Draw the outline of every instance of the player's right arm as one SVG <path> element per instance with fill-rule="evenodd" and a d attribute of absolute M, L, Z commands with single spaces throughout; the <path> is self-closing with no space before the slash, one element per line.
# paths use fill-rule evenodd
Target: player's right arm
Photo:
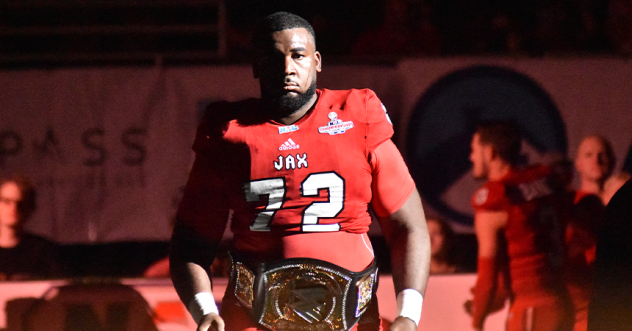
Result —
<path fill-rule="evenodd" d="M 222 193 L 223 181 L 213 170 L 213 158 L 198 153 L 187 183 L 178 211 L 176 224 L 172 235 L 170 249 L 170 270 L 171 278 L 177 293 L 198 324 L 198 331 L 217 330 L 224 331 L 224 323 L 215 310 L 207 308 L 215 305 L 212 294 L 212 286 L 210 274 L 210 267 L 214 259 L 227 222 L 228 209 Z"/>

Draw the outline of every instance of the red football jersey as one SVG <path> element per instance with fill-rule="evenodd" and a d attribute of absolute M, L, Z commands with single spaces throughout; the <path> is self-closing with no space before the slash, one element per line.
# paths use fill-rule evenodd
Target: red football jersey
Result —
<path fill-rule="evenodd" d="M 368 211 L 373 196 L 371 186 L 374 172 L 371 155 L 376 147 L 390 139 L 393 129 L 384 107 L 373 91 L 367 89 L 338 91 L 317 89 L 318 102 L 303 118 L 289 126 L 269 120 L 260 110 L 260 99 L 250 99 L 235 103 L 221 102 L 209 108 L 199 128 L 194 146 L 197 156 L 179 211 L 179 218 L 209 238 L 218 239 L 223 232 L 228 209 L 233 210 L 231 229 L 234 235 L 234 244 L 238 250 L 253 251 L 269 236 L 263 233 L 321 232 L 342 231 L 350 233 L 366 233 L 372 220 Z M 397 211 L 415 187 L 411 180 L 388 194 L 387 201 L 398 201 L 397 204 L 379 203 Z"/>
<path fill-rule="evenodd" d="M 563 231 L 567 218 L 564 211 L 564 207 L 554 193 L 547 180 L 549 169 L 543 166 L 535 166 L 522 171 L 514 170 L 501 180 L 488 182 L 473 195 L 472 203 L 476 211 L 506 211 L 508 219 L 506 226 L 503 232 L 506 244 L 505 248 L 508 255 L 512 289 L 517 294 L 534 291 L 557 285 L 553 279 L 557 279 L 554 269 L 562 263 L 563 249 Z"/>
<path fill-rule="evenodd" d="M 549 168 L 542 166 L 535 166 L 522 170 L 514 169 L 502 179 L 488 182 L 473 195 L 472 204 L 477 212 L 496 211 L 507 212 L 507 222 L 501 234 L 499 257 L 489 262 L 494 265 L 479 265 L 478 276 L 473 306 L 473 326 L 481 328 L 485 317 L 490 311 L 491 302 L 495 296 L 494 290 L 498 272 L 503 269 L 507 274 L 514 297 L 507 325 L 507 330 L 521 330 L 525 321 L 522 314 L 529 309 L 537 309 L 538 313 L 528 318 L 531 324 L 546 323 L 539 326 L 542 330 L 552 330 L 567 317 L 565 296 L 561 295 L 563 288 L 559 273 L 559 269 L 563 260 L 563 229 L 568 220 L 567 212 L 572 208 L 572 201 L 555 191 L 549 183 Z M 479 259 L 479 263 L 487 261 Z"/>

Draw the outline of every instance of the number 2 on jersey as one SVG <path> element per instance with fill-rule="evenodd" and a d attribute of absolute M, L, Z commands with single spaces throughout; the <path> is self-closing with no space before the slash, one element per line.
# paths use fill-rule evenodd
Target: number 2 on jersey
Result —
<path fill-rule="evenodd" d="M 344 179 L 334 172 L 325 172 L 323 173 L 314 173 L 307 176 L 303 181 L 300 189 L 302 197 L 318 197 L 320 189 L 327 189 L 328 193 L 328 201 L 317 202 L 313 202 L 304 209 L 301 225 L 302 231 L 313 232 L 340 231 L 340 223 L 326 224 L 319 224 L 319 218 L 332 218 L 337 216 L 344 208 L 344 198 L 345 186 Z M 282 209 L 286 193 L 285 179 L 281 177 L 251 181 L 244 186 L 246 196 L 246 200 L 250 202 L 259 201 L 261 196 L 267 196 L 268 200 L 265 210 L 258 213 L 253 223 L 249 228 L 253 231 L 270 231 L 270 224 L 277 211 Z"/>

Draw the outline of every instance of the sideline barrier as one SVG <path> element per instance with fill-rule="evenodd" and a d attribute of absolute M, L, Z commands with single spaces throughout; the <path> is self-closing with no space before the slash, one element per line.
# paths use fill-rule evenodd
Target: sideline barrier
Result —
<path fill-rule="evenodd" d="M 424 303 L 419 330 L 470 330 L 470 318 L 463 309 L 463 303 L 471 297 L 470 290 L 476 279 L 476 274 L 456 274 L 452 275 L 436 275 L 430 277 Z M 170 280 L 166 279 L 124 279 L 117 283 L 113 283 L 113 288 L 122 284 L 132 288 L 142 295 L 148 306 L 148 312 L 159 331 L 176 331 L 195 330 L 195 324 L 179 300 Z M 56 290 L 72 283 L 68 281 L 54 280 L 45 281 L 0 282 L 0 330 L 13 331 L 30 331 L 22 329 L 23 321 L 19 314 L 29 310 L 35 300 L 44 296 L 53 297 Z M 392 321 L 397 313 L 392 279 L 391 275 L 381 275 L 378 291 L 380 313 L 385 320 Z M 489 316 L 485 326 L 486 331 L 504 330 L 504 320 L 507 312 L 506 308 L 502 311 Z M 214 279 L 214 297 L 220 303 L 227 284 L 227 279 Z M 95 308 L 94 315 L 103 326 L 108 323 L 107 313 Z M 86 292 L 91 285 L 107 285 L 106 281 L 98 283 L 81 285 L 86 287 Z M 106 300 L 95 296 L 89 301 Z M 90 306 L 91 302 L 86 302 L 83 307 Z M 7 314 L 7 306 L 12 311 Z M 66 309 L 66 317 L 70 313 Z"/>

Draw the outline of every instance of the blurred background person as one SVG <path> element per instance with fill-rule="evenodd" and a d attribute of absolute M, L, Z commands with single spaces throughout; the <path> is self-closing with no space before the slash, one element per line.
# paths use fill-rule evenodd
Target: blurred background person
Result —
<path fill-rule="evenodd" d="M 427 218 L 428 227 L 430 238 L 431 259 L 430 264 L 430 274 L 445 274 L 457 272 L 457 267 L 455 262 L 454 249 L 455 239 L 456 239 L 454 231 L 446 221 L 440 218 L 435 217 Z"/>
<path fill-rule="evenodd" d="M 499 277 L 505 273 L 510 286 L 511 300 L 507 322 L 507 331 L 531 330 L 544 331 L 555 331 L 570 330 L 572 323 L 572 309 L 559 271 L 563 257 L 563 228 L 565 224 L 565 212 L 573 207 L 568 199 L 569 208 L 561 203 L 566 193 L 548 184 L 553 174 L 549 167 L 538 165 L 522 168 L 518 166 L 521 155 L 521 138 L 519 127 L 513 123 L 504 121 L 493 121 L 480 124 L 472 139 L 470 159 L 473 167 L 472 174 L 477 179 L 486 180 L 485 184 L 473 194 L 472 203 L 475 210 L 475 230 L 478 242 L 477 282 L 474 291 L 474 298 L 471 308 L 473 329 L 482 330 L 485 319 L 492 311 L 500 289 Z"/>
<path fill-rule="evenodd" d="M 580 184 L 575 199 L 575 203 L 586 195 L 593 194 L 601 197 L 606 179 L 610 176 L 614 168 L 615 162 L 615 156 L 611 144 L 605 137 L 598 135 L 590 135 L 581 140 L 575 160 L 575 166 L 576 170 L 579 175 Z"/>
<path fill-rule="evenodd" d="M 563 271 L 565 282 L 574 307 L 575 314 L 574 331 L 583 331 L 587 330 L 588 309 L 592 287 L 593 269 L 593 264 L 596 254 L 597 234 L 603 221 L 604 207 L 602 200 L 606 181 L 612 172 L 615 164 L 615 157 L 610 143 L 605 137 L 598 135 L 589 135 L 582 140 L 579 146 L 575 160 L 575 169 L 579 176 L 580 187 L 573 192 L 573 216 L 567 226 L 565 235 L 566 251 L 565 265 Z"/>
<path fill-rule="evenodd" d="M 432 7 L 423 1 L 413 0 L 388 0 L 384 3 L 382 23 L 374 27 L 367 29 L 356 39 L 351 49 L 351 54 L 355 56 L 367 57 L 406 56 L 418 56 L 439 55 L 441 50 L 441 37 L 432 23 Z"/>
<path fill-rule="evenodd" d="M 25 232 L 24 224 L 36 209 L 36 193 L 34 187 L 28 179 L 20 175 L 11 175 L 0 179 L 0 280 L 18 280 L 52 278 L 60 276 L 60 264 L 58 260 L 58 252 L 57 245 L 37 235 Z"/>

